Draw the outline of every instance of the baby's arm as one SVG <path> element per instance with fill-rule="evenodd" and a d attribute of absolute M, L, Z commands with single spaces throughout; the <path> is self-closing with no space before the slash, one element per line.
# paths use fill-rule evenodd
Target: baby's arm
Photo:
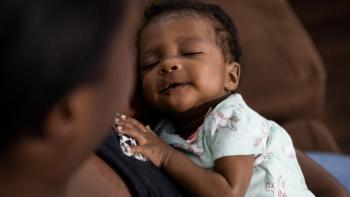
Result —
<path fill-rule="evenodd" d="M 185 189 L 193 195 L 196 196 L 244 196 L 245 193 L 249 185 L 252 174 L 254 158 L 253 156 L 229 156 L 216 160 L 214 171 L 207 170 L 200 167 L 191 161 L 190 159 L 180 152 L 175 150 L 172 154 L 163 164 L 162 168 Z"/>
<path fill-rule="evenodd" d="M 306 156 L 301 152 L 298 150 L 296 150 L 296 154 L 307 184 L 309 188 L 316 196 L 321 197 L 349 197 L 349 194 L 344 187 L 342 187 L 340 183 L 331 175 L 325 170 L 315 162 Z"/>
<path fill-rule="evenodd" d="M 193 196 L 244 196 L 245 193 L 249 185 L 252 174 L 254 159 L 254 155 L 242 156 L 230 156 L 221 158 L 216 161 L 214 171 L 204 169 L 198 166 L 182 153 L 174 149 L 156 136 L 148 127 L 144 127 L 141 123 L 131 118 L 123 118 L 120 116 L 116 120 L 116 122 L 119 132 L 130 136 L 138 140 L 139 146 L 130 147 L 130 152 L 142 154 L 147 158 L 155 165 L 161 168 L 181 186 Z"/>

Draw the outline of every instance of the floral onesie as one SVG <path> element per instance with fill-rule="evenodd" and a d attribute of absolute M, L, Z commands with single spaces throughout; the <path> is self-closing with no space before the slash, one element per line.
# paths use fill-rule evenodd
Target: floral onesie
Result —
<path fill-rule="evenodd" d="M 156 127 L 155 132 L 165 141 L 183 152 L 194 162 L 204 168 L 213 169 L 215 160 L 226 156 L 243 155 L 254 155 L 255 159 L 251 181 L 245 196 L 258 197 L 295 197 L 314 196 L 307 188 L 302 172 L 299 166 L 291 139 L 284 129 L 274 122 L 266 119 L 246 105 L 240 94 L 233 94 L 224 100 L 208 113 L 202 125 L 188 139 L 184 139 L 174 133 L 176 132 L 170 121 L 164 119 Z"/>

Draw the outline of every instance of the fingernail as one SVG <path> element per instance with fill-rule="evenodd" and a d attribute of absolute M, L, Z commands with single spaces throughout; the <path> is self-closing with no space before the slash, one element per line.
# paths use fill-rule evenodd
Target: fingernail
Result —
<path fill-rule="evenodd" d="M 124 130 L 123 129 L 121 126 L 117 126 L 117 130 L 120 131 Z"/>
<path fill-rule="evenodd" d="M 127 116 L 123 114 L 120 115 L 121 119 L 126 120 Z"/>

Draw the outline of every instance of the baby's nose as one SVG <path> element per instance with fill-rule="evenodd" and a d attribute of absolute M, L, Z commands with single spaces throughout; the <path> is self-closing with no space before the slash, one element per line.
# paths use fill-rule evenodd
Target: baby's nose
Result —
<path fill-rule="evenodd" d="M 160 74 L 167 74 L 177 70 L 180 70 L 182 67 L 178 64 L 163 64 L 160 70 Z"/>

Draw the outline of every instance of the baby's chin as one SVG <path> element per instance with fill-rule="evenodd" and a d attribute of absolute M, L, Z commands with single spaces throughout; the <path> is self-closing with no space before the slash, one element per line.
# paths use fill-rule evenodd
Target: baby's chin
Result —
<path fill-rule="evenodd" d="M 195 104 L 189 103 L 180 103 L 182 104 L 163 106 L 158 108 L 158 110 L 162 111 L 162 113 L 172 116 L 177 117 L 183 117 L 181 118 L 190 117 L 194 117 L 202 114 L 207 112 L 207 107 L 203 105 L 196 106 Z"/>
<path fill-rule="evenodd" d="M 164 113 L 174 115 L 181 115 L 185 113 L 190 112 L 192 108 L 191 107 L 183 106 L 184 105 L 180 106 L 171 106 L 167 105 L 165 106 L 158 106 L 156 109 L 163 112 Z"/>

